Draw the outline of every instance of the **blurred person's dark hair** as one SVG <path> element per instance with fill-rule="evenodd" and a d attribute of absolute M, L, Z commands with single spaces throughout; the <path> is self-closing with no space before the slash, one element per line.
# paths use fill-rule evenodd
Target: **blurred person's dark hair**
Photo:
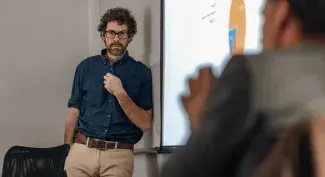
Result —
<path fill-rule="evenodd" d="M 315 36 L 325 35 L 325 20 L 323 19 L 325 15 L 325 0 L 266 0 L 265 5 L 263 12 L 264 16 L 263 35 L 263 42 L 262 40 L 264 50 L 276 50 L 294 47 L 296 45 L 300 43 L 305 40 L 319 40 Z"/>
<path fill-rule="evenodd" d="M 305 34 L 316 35 L 321 35 L 325 34 L 325 19 L 324 21 L 325 13 L 325 0 L 288 0 L 292 14 L 301 22 L 301 26 L 303 31 Z M 281 0 L 275 0 L 278 1 L 283 1 Z"/>

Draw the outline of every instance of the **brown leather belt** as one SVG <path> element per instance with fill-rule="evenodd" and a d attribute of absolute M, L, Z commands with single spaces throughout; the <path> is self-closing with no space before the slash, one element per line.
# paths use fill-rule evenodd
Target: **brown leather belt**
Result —
<path fill-rule="evenodd" d="M 115 149 L 128 149 L 132 150 L 134 149 L 134 145 L 133 144 L 129 144 L 114 142 L 110 142 L 102 140 L 92 139 L 94 138 L 89 138 L 85 136 L 79 132 L 77 132 L 74 137 L 74 142 L 77 143 L 86 145 L 90 148 L 95 148 L 100 150 Z M 87 142 L 88 140 L 88 144 Z"/>

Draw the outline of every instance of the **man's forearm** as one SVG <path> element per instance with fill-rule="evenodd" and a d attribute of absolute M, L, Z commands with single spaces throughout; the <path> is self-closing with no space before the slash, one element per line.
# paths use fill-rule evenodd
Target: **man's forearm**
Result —
<path fill-rule="evenodd" d="M 144 132 L 148 130 L 149 129 L 151 125 L 152 115 L 152 110 L 148 111 L 142 109 L 133 102 L 133 101 L 128 95 L 125 90 L 115 94 L 116 97 L 121 107 L 131 122 L 132 122 Z"/>
<path fill-rule="evenodd" d="M 73 142 L 72 141 L 76 126 L 79 114 L 79 111 L 77 109 L 73 108 L 72 107 L 69 111 L 65 126 L 64 143 L 66 144 L 70 144 L 70 146 Z"/>

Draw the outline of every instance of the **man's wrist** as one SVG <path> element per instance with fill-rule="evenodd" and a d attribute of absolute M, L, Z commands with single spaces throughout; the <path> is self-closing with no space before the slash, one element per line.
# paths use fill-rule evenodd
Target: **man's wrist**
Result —
<path fill-rule="evenodd" d="M 64 141 L 64 144 L 67 144 L 72 145 L 73 141 L 72 143 L 72 140 L 68 141 Z"/>
<path fill-rule="evenodd" d="M 127 95 L 127 93 L 123 87 L 122 89 L 120 89 L 112 94 L 115 94 L 113 95 L 117 97 Z"/>

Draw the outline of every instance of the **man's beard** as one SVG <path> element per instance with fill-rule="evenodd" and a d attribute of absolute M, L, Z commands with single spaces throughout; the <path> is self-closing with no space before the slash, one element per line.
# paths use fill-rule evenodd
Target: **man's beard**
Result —
<path fill-rule="evenodd" d="M 124 46 L 120 43 L 118 42 L 114 42 L 116 43 L 112 43 L 108 48 L 108 52 L 112 55 L 114 56 L 121 57 L 123 54 L 124 56 L 124 54 L 126 50 L 126 46 Z M 117 47 L 119 48 L 116 48 Z"/>

